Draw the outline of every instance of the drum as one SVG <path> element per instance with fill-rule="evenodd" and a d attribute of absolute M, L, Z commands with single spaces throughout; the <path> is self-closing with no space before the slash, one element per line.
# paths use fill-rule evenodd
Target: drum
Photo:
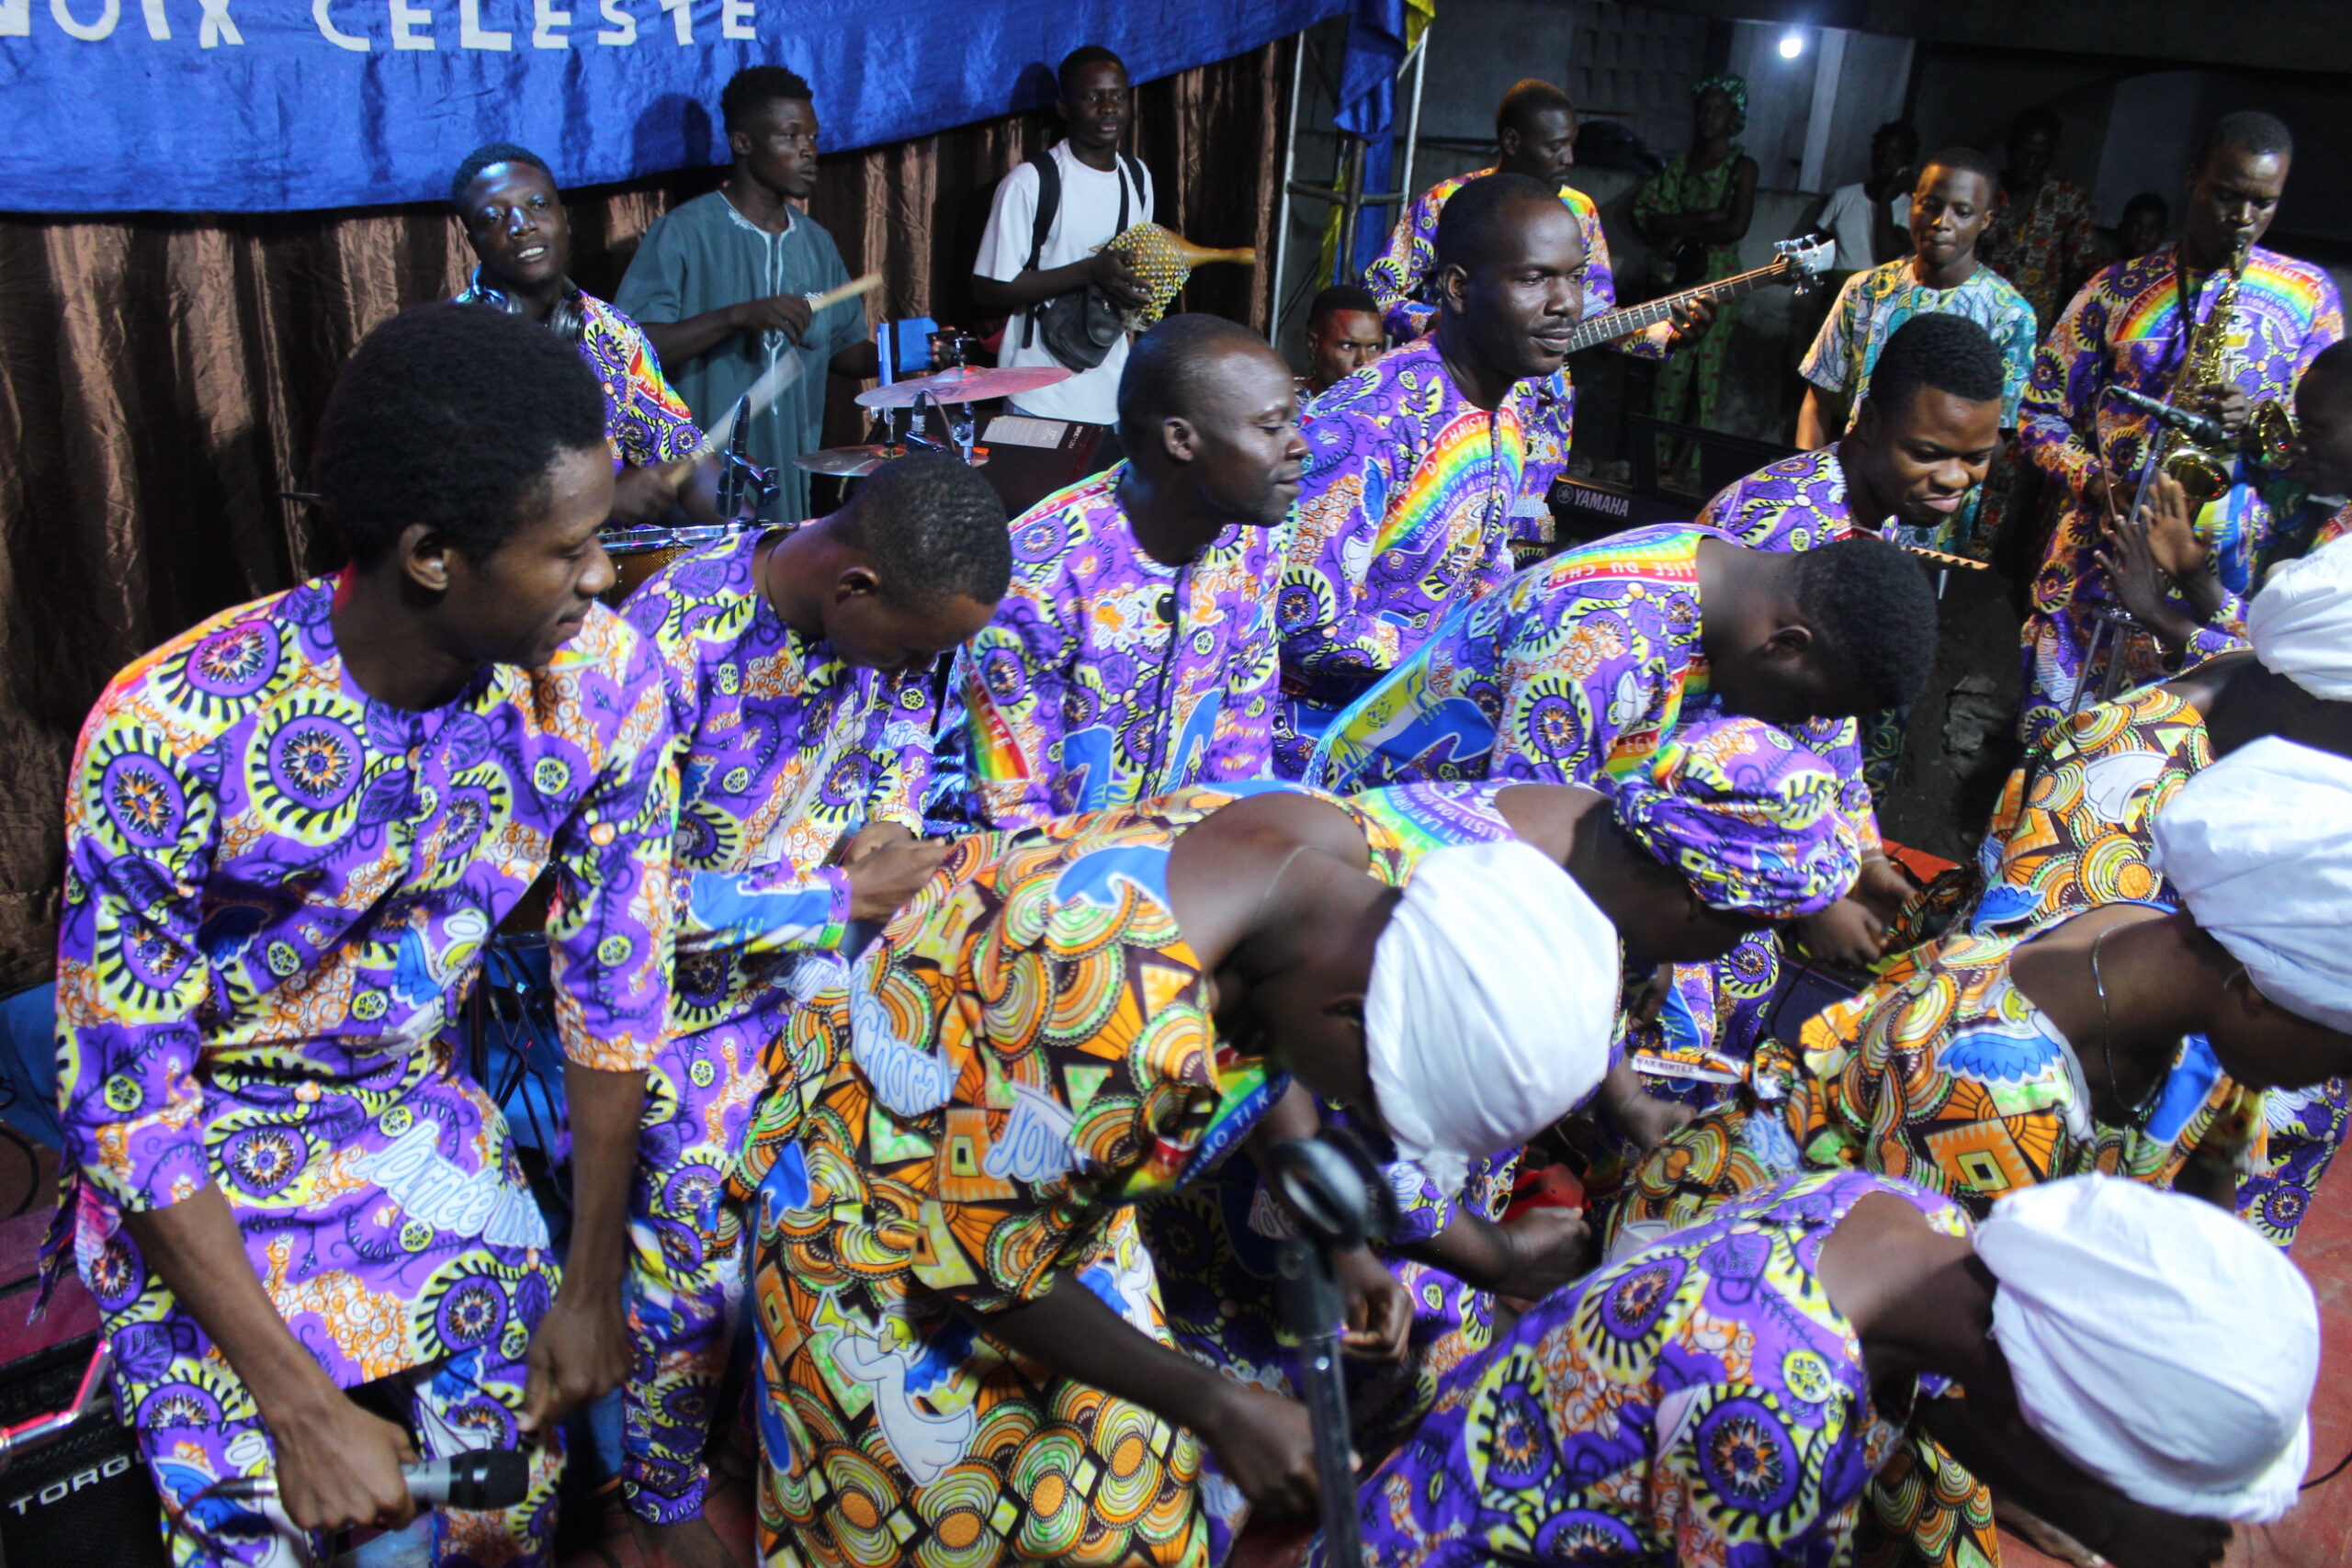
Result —
<path fill-rule="evenodd" d="M 606 529 L 599 539 L 616 568 L 617 581 L 602 598 L 610 605 L 617 606 L 635 590 L 666 565 L 686 555 L 762 526 L 755 524 L 729 524 L 673 528 L 642 527 Z"/>

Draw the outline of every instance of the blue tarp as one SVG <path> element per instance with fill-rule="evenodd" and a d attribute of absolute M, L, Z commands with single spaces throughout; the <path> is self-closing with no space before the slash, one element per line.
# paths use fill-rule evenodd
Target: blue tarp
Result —
<path fill-rule="evenodd" d="M 596 184 L 725 159 L 715 104 L 726 78 L 746 63 L 784 63 L 812 82 L 823 145 L 838 150 L 897 141 L 1033 107 L 1053 96 L 1049 64 L 1078 44 L 1098 41 L 1120 53 L 1139 83 L 1241 53 L 1346 8 L 1345 0 L 0 0 L 0 211 L 286 211 L 442 198 L 454 164 L 482 141 L 518 141 L 548 157 L 566 185 Z"/>

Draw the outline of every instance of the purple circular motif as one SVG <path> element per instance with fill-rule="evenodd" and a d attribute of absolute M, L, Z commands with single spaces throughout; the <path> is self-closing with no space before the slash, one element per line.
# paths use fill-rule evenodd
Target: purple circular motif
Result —
<path fill-rule="evenodd" d="M 214 1429 L 220 1424 L 222 1411 L 218 1400 L 199 1386 L 186 1382 L 174 1382 L 156 1389 L 139 1404 L 135 1422 L 143 1432 L 180 1428 Z"/>
<path fill-rule="evenodd" d="M 187 656 L 186 679 L 190 688 L 209 695 L 231 699 L 245 697 L 264 687 L 278 667 L 279 651 L 277 635 L 266 622 L 247 622 L 223 628 L 200 641 Z"/>
<path fill-rule="evenodd" d="M 435 1313 L 435 1331 L 443 1344 L 458 1350 L 494 1342 L 504 1323 L 507 1310 L 504 1292 L 495 1280 L 477 1276 L 459 1280 L 447 1292 Z"/>
<path fill-rule="evenodd" d="M 1678 1293 L 1689 1268 L 1686 1260 L 1679 1257 L 1664 1257 L 1632 1270 L 1608 1290 L 1600 1303 L 1599 1317 L 1603 1329 L 1613 1337 L 1636 1342 L 1647 1337 L 1656 1327 L 1667 1307 Z"/>
<path fill-rule="evenodd" d="M 1585 728 L 1574 705 L 1560 695 L 1547 694 L 1538 699 L 1527 712 L 1524 738 L 1532 755 L 1542 757 L 1563 757 L 1574 752 Z"/>
<path fill-rule="evenodd" d="M 1514 1384 L 1505 1386 L 1488 1425 L 1487 1452 L 1490 1475 L 1498 1484 L 1524 1489 L 1541 1480 L 1552 1465 L 1545 1415 L 1525 1386 Z"/>
<path fill-rule="evenodd" d="M 348 726 L 323 715 L 312 714 L 291 718 L 271 739 L 268 755 L 269 780 L 282 794 L 301 807 L 317 811 L 331 810 L 345 802 L 358 787 L 364 773 L 360 739 Z"/>
<path fill-rule="evenodd" d="M 821 788 L 820 796 L 826 805 L 843 809 L 853 808 L 865 800 L 871 790 L 871 770 L 869 761 L 865 756 L 854 754 L 841 759 L 830 772 Z"/>
<path fill-rule="evenodd" d="M 289 1127 L 261 1127 L 241 1132 L 229 1138 L 221 1155 L 227 1170 L 240 1190 L 257 1198 L 274 1196 L 294 1179 L 307 1164 L 308 1141 Z"/>
<path fill-rule="evenodd" d="M 1701 1420 L 1693 1442 L 1700 1474 L 1708 1486 L 1725 1503 L 1741 1511 L 1766 1514 L 1777 1512 L 1794 1499 L 1802 1480 L 1802 1464 L 1777 1413 L 1760 1400 L 1741 1395 L 1720 1402 Z"/>
<path fill-rule="evenodd" d="M 1565 1511 L 1546 1522 L 1537 1538 L 1534 1556 L 1544 1562 L 1569 1564 L 1590 1563 L 1616 1563 L 1644 1560 L 1648 1555 L 1646 1546 L 1628 1524 L 1605 1513 L 1582 1509 Z"/>
<path fill-rule="evenodd" d="M 1052 513 L 1039 518 L 1017 532 L 1012 538 L 1013 552 L 1021 559 L 1030 561 L 1045 560 L 1054 555 L 1060 546 L 1066 533 L 1060 513 Z"/>
<path fill-rule="evenodd" d="M 1008 649 L 993 649 L 981 655 L 980 676 L 983 687 L 999 701 L 1010 701 L 1018 698 L 1025 687 L 1025 669 L 1020 657 Z"/>
<path fill-rule="evenodd" d="M 153 928 L 142 923 L 119 933 L 117 952 L 130 977 L 141 986 L 157 992 L 169 992 L 187 971 L 190 957 L 183 948 L 168 941 Z"/>
<path fill-rule="evenodd" d="M 101 778 L 100 792 L 108 818 L 130 845 L 149 849 L 167 847 L 175 841 L 186 817 L 186 798 L 179 783 L 160 759 L 132 750 L 118 756 L 107 764 Z"/>

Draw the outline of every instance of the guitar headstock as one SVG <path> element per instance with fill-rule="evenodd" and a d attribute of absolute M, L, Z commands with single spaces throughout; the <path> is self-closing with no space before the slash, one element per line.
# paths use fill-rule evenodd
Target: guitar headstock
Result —
<path fill-rule="evenodd" d="M 1775 266 L 1781 268 L 1799 294 L 1807 291 L 1828 271 L 1835 260 L 1835 242 L 1826 237 L 1779 242 L 1775 243 Z"/>

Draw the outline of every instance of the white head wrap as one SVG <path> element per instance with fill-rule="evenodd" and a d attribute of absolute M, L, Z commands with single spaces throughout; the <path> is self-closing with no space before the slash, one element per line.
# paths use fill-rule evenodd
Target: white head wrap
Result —
<path fill-rule="evenodd" d="M 1974 1248 L 1996 1281 L 1993 1334 L 2007 1359 L 2026 1424 L 2084 1470 L 2143 1505 L 2196 1517 L 2256 1522 L 2278 1518 L 2292 1505 L 2310 1456 L 2308 1409 L 2320 1361 L 2318 1311 L 2310 1286 L 2283 1253 L 2227 1211 L 2190 1197 L 2107 1176 L 2086 1175 L 2023 1189 L 2002 1200 L 1978 1231 Z"/>
<path fill-rule="evenodd" d="M 2198 922 L 2243 964 L 2262 994 L 2307 1019 L 2352 1032 L 2352 943 L 2344 933 L 2352 921 L 2352 761 L 2272 736 L 2246 745 L 2196 774 L 2159 810 L 2151 826 L 2153 862 Z"/>
<path fill-rule="evenodd" d="M 1621 982 L 1616 935 L 1611 924 L 1561 866 L 1523 841 L 1505 840 L 1442 849 L 1422 857 L 1377 944 L 1366 1003 L 1369 1068 L 1379 1113 L 1403 1156 L 1419 1167 L 1442 1191 L 1458 1191 L 1471 1159 L 1513 1148 L 1584 1101 L 1606 1072 Z"/>
<path fill-rule="evenodd" d="M 2352 701 L 2352 541 L 2340 540 L 2275 570 L 2247 607 L 2247 636 L 2260 662 L 2271 671 L 2285 676 L 2316 697 Z"/>

